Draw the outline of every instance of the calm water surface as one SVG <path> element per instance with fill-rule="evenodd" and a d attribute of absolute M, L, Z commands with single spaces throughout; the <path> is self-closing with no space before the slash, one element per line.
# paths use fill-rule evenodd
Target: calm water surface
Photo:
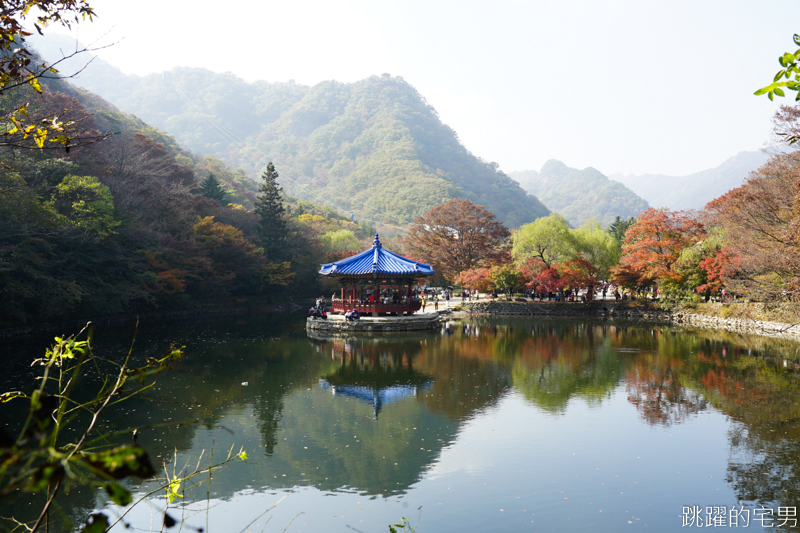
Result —
<path fill-rule="evenodd" d="M 719 528 L 753 530 L 787 529 L 800 502 L 800 386 L 797 344 L 706 330 L 690 330 L 632 323 L 577 320 L 482 319 L 453 322 L 443 332 L 393 336 L 324 337 L 305 333 L 303 318 L 266 316 L 243 320 L 221 320 L 140 328 L 135 351 L 138 358 L 161 353 L 172 340 L 186 345 L 187 358 L 158 378 L 157 387 L 110 415 L 110 424 L 117 427 L 199 419 L 199 423 L 143 431 L 139 441 L 159 463 L 177 461 L 177 469 L 224 458 L 231 446 L 246 448 L 250 459 L 215 473 L 209 487 L 187 488 L 183 498 L 171 505 L 170 515 L 208 531 L 381 532 L 404 516 L 418 523 L 417 531 L 680 531 L 694 505 L 704 523 L 714 514 Z M 78 523 L 94 509 L 104 509 L 113 518 L 122 512 L 93 491 L 74 491 L 62 500 L 63 510 Z M 125 518 L 134 530 L 159 530 L 166 502 L 162 491 L 135 507 Z M 97 331 L 94 348 L 113 357 L 127 350 L 133 328 Z M 17 370 L 0 377 L 4 391 L 31 379 L 24 361 L 39 353 L 46 342 L 34 348 L 14 347 Z M 3 516 L 27 517 L 37 504 L 15 499 L 0 504 Z M 730 527 L 730 509 L 749 512 L 749 524 Z M 129 485 L 140 496 L 157 488 L 155 481 Z M 765 520 L 762 508 L 772 509 L 774 521 Z"/>

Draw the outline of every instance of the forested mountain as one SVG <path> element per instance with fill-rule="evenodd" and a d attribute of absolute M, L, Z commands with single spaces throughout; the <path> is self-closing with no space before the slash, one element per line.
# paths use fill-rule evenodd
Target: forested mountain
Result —
<path fill-rule="evenodd" d="M 466 198 L 491 210 L 511 228 L 531 221 L 550 212 L 536 198 L 525 193 L 519 185 L 498 169 L 498 165 L 481 160 L 462 147 L 454 131 L 440 121 L 436 112 L 412 86 L 401 78 L 386 74 L 351 83 L 326 81 L 309 88 L 290 81 L 285 83 L 247 82 L 230 74 L 220 74 L 197 68 L 176 68 L 168 72 L 140 77 L 126 74 L 96 58 L 73 82 L 107 99 L 121 109 L 174 136 L 180 144 L 189 149 L 218 157 L 235 167 L 241 167 L 255 180 L 269 160 L 281 171 L 281 184 L 292 196 L 319 201 L 366 218 L 404 226 L 434 206 L 453 198 Z M 50 61 L 57 56 L 58 43 L 39 40 L 36 45 Z"/>
<path fill-rule="evenodd" d="M 743 151 L 723 162 L 720 166 L 684 176 L 674 176 L 650 174 L 634 175 L 612 174 L 611 178 L 622 183 L 649 202 L 654 208 L 666 207 L 672 210 L 702 209 L 708 202 L 737 187 L 741 186 L 748 174 L 765 164 L 772 156 L 760 151 Z"/>
<path fill-rule="evenodd" d="M 574 226 L 579 226 L 589 219 L 597 219 L 605 226 L 614 221 L 617 215 L 624 219 L 635 217 L 649 207 L 647 202 L 619 182 L 611 180 L 592 167 L 581 170 L 571 168 L 556 160 L 548 160 L 539 172 L 532 170 L 511 172 L 510 176 L 519 182 L 523 189 L 541 199 L 549 208 L 565 217 Z"/>
<path fill-rule="evenodd" d="M 172 137 L 117 109 L 103 99 L 58 80 L 43 81 L 41 95 L 27 84 L 0 92 L 0 108 L 5 112 L 25 106 L 25 119 L 36 125 L 52 115 L 77 124 L 69 127 L 70 150 L 47 137 L 40 149 L 28 129 L 7 127 L 0 146 L 0 329 L 38 321 L 85 318 L 168 309 L 247 306 L 310 296 L 319 288 L 318 264 L 329 260 L 328 253 L 359 249 L 374 227 L 357 225 L 323 206 L 287 198 L 277 245 L 268 249 L 264 227 L 269 218 L 253 209 L 259 186 L 239 169 L 233 171 L 219 159 L 185 151 Z M 106 131 L 118 132 L 104 139 Z"/>

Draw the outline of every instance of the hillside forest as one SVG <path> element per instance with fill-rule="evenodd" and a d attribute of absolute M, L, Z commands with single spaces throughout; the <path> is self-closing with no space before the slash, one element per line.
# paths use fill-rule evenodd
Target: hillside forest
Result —
<path fill-rule="evenodd" d="M 358 225 L 327 207 L 286 196 L 275 180 L 251 181 L 242 169 L 232 169 L 218 158 L 185 151 L 171 136 L 123 113 L 102 99 L 59 80 L 41 80 L 41 94 L 28 84 L 0 92 L 0 108 L 4 114 L 36 124 L 53 115 L 74 123 L 70 150 L 63 147 L 52 134 L 39 148 L 34 132 L 7 126 L 0 147 L 0 307 L 0 327 L 19 326 L 39 322 L 158 311 L 269 304 L 309 296 L 319 289 L 316 269 L 331 253 L 357 249 L 375 229 L 369 224 Z M 280 199 L 277 205 L 259 211 L 259 198 L 266 197 L 265 186 Z"/>
<path fill-rule="evenodd" d="M 55 77 L 2 89 L 0 105 L 6 124 L 0 147 L 0 292 L 0 328 L 44 321 L 160 311 L 263 305 L 294 300 L 329 290 L 316 274 L 319 265 L 367 248 L 377 228 L 386 246 L 419 260 L 440 265 L 438 281 L 483 289 L 528 289 L 539 294 L 587 289 L 609 279 L 633 294 L 652 290 L 666 296 L 707 297 L 722 291 L 769 300 L 791 299 L 795 284 L 796 153 L 790 150 L 771 159 L 742 186 L 719 197 L 698 213 L 648 208 L 647 203 L 593 169 L 578 171 L 552 160 L 525 185 L 547 195 L 562 214 L 551 213 L 496 166 L 471 155 L 413 87 L 397 76 L 374 76 L 351 85 L 328 81 L 309 88 L 290 83 L 246 83 L 233 77 L 192 69 L 180 69 L 142 85 L 129 79 L 118 99 L 129 106 L 143 109 L 184 136 L 194 151 L 171 135 L 95 95 Z M 194 98 L 204 98 L 221 118 L 257 108 L 239 132 L 249 140 L 223 143 L 196 123 Z M 797 108 L 783 107 L 775 116 L 776 133 L 797 130 Z M 583 206 L 578 209 L 544 185 L 547 181 L 583 192 Z M 69 136 L 32 127 L 55 116 L 73 125 Z M 357 205 L 360 215 L 347 216 L 340 207 Z M 493 238 L 474 241 L 472 235 L 493 234 Z"/>
<path fill-rule="evenodd" d="M 199 68 L 176 68 L 167 72 L 143 76 L 127 75 L 97 57 L 73 82 L 106 99 L 119 108 L 174 136 L 186 149 L 220 158 L 255 179 L 270 160 L 281 169 L 282 185 L 289 195 L 323 204 L 380 223 L 405 226 L 435 206 L 454 198 L 468 199 L 497 213 L 503 223 L 515 228 L 550 212 L 535 196 L 528 195 L 516 182 L 499 170 L 499 165 L 476 157 L 461 144 L 456 133 L 439 119 L 437 112 L 404 78 L 386 73 L 352 83 L 326 81 L 310 87 L 291 82 L 275 83 L 260 81 L 249 83 L 229 73 L 222 74 Z M 61 50 L 75 48 L 75 41 L 52 35 L 33 41 L 50 62 L 61 58 Z M 84 65 L 76 61 L 70 66 L 75 70 Z"/>

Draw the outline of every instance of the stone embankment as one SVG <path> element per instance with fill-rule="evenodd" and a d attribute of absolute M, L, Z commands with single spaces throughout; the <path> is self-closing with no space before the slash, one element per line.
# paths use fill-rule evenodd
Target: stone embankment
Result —
<path fill-rule="evenodd" d="M 576 303 L 534 302 L 499 300 L 490 301 L 465 302 L 460 306 L 463 311 L 469 311 L 473 314 L 508 316 L 586 317 L 591 316 L 674 323 L 689 326 L 721 329 L 741 333 L 782 338 L 800 341 L 800 323 L 794 324 L 737 318 L 731 318 L 659 309 L 640 304 L 634 305 L 609 301 L 600 301 L 588 306 Z"/>
<path fill-rule="evenodd" d="M 321 332 L 367 332 L 380 333 L 414 331 L 435 330 L 440 327 L 440 318 L 439 313 L 416 314 L 409 316 L 363 317 L 359 320 L 347 322 L 342 315 L 329 315 L 328 319 L 307 317 L 306 329 Z"/>

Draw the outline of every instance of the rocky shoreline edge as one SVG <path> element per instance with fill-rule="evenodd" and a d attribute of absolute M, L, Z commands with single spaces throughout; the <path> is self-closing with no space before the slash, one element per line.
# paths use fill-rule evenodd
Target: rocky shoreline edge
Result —
<path fill-rule="evenodd" d="M 331 315 L 326 319 L 308 317 L 306 323 L 307 330 L 322 332 L 359 332 L 382 333 L 433 330 L 438 330 L 440 323 L 440 313 L 435 311 L 430 313 L 419 313 L 409 316 L 362 317 L 361 319 L 353 321 L 346 321 L 343 315 Z"/>
<path fill-rule="evenodd" d="M 662 309 L 638 303 L 632 306 L 630 302 L 599 301 L 590 306 L 582 306 L 581 304 L 498 300 L 490 301 L 463 302 L 452 317 L 481 315 L 502 316 L 595 317 L 618 318 L 678 324 L 682 325 L 727 330 L 733 332 L 787 339 L 800 342 L 800 323 L 787 323 L 738 318 L 731 318 Z"/>

